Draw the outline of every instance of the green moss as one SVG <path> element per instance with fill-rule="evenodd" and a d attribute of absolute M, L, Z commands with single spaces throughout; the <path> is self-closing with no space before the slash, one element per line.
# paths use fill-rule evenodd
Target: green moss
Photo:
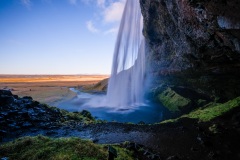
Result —
<path fill-rule="evenodd" d="M 86 159 L 90 159 L 95 160 L 102 159 L 106 159 L 107 155 L 107 153 L 102 146 L 97 145 L 91 142 L 92 141 L 82 140 L 78 138 L 65 138 L 53 139 L 41 136 L 36 136 L 38 137 L 27 137 L 19 139 L 16 140 L 0 146 L 0 157 L 9 157 L 9 159 L 13 159 L 24 160 L 28 159 L 35 160 L 47 160 L 45 159 L 54 160 L 61 160 Z"/>
<path fill-rule="evenodd" d="M 177 119 L 171 119 L 165 120 L 159 123 L 155 123 L 157 124 L 161 124 L 172 123 L 177 122 L 179 118 L 175 118 Z"/>
<path fill-rule="evenodd" d="M 78 138 L 62 138 L 54 139 L 42 136 L 35 137 L 26 137 L 18 139 L 12 142 L 7 143 L 0 146 L 0 157 L 7 157 L 11 160 L 13 159 L 24 160 L 30 159 L 33 160 L 47 160 L 45 159 L 52 160 L 102 160 L 107 159 L 108 151 L 104 145 L 97 145 L 90 141 L 86 140 L 82 140 Z M 118 158 L 115 160 L 133 160 L 131 152 L 118 146 L 114 146 L 118 153 Z"/>
<path fill-rule="evenodd" d="M 171 119 L 163 121 L 160 123 L 162 124 L 164 123 L 175 122 L 182 118 L 186 118 L 197 119 L 201 122 L 205 122 L 210 121 L 213 119 L 222 115 L 233 109 L 233 108 L 240 107 L 240 97 L 238 97 L 234 99 L 227 102 L 223 104 L 216 103 L 212 102 L 203 107 L 196 110 L 188 114 L 182 116 L 176 119 Z M 212 129 L 214 129 L 214 125 L 213 128 L 209 128 Z"/>
<path fill-rule="evenodd" d="M 130 151 L 124 148 L 124 149 L 119 146 L 116 145 L 113 147 L 117 150 L 118 156 L 115 160 L 134 160 L 132 151 Z"/>
<path fill-rule="evenodd" d="M 48 108 L 54 112 L 59 112 L 62 116 L 68 118 L 66 119 L 61 121 L 66 122 L 70 120 L 75 120 L 80 121 L 86 124 L 95 123 L 98 121 L 92 117 L 91 113 L 89 112 L 90 111 L 84 110 L 80 112 L 71 112 L 61 109 L 60 109 L 56 107 L 50 106 L 46 104 L 43 105 Z"/>
<path fill-rule="evenodd" d="M 236 107 L 239 107 L 240 105 L 240 97 L 239 97 L 222 104 L 218 104 L 214 106 L 210 106 L 202 109 L 201 108 L 186 115 L 181 116 L 184 117 L 198 119 L 203 122 L 209 121 L 217 117 L 222 115 L 227 112 Z"/>
<path fill-rule="evenodd" d="M 183 97 L 182 96 L 178 94 L 170 88 L 168 88 L 160 94 L 158 96 L 159 101 L 169 110 L 173 112 L 179 111 L 180 109 L 186 107 L 184 106 L 188 106 L 191 102 L 192 101 L 188 99 Z"/>

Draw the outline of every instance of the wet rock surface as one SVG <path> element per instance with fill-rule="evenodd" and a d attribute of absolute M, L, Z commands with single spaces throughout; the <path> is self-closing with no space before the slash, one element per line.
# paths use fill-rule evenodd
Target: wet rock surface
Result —
<path fill-rule="evenodd" d="M 140 0 L 144 22 L 144 28 L 143 32 L 148 44 L 147 64 L 148 68 L 148 74 L 154 77 L 153 83 L 153 87 L 159 86 L 165 89 L 168 87 L 182 87 L 191 89 L 198 93 L 202 93 L 213 99 L 217 99 L 222 102 L 232 99 L 240 95 L 240 83 L 238 79 L 240 63 L 240 30 L 239 26 L 240 22 L 240 11 L 239 13 L 240 4 L 238 0 L 219 1 L 213 0 L 205 1 L 207 0 Z"/>
<path fill-rule="evenodd" d="M 184 118 L 174 123 L 158 124 L 153 125 L 135 124 L 127 124 L 114 122 L 108 123 L 87 123 L 73 116 L 69 116 L 61 110 L 41 104 L 33 100 L 29 97 L 20 98 L 7 91 L 0 91 L 0 98 L 4 100 L 7 96 L 8 101 L 0 101 L 0 136 L 1 143 L 13 140 L 18 137 L 27 136 L 35 136 L 39 134 L 52 137 L 79 137 L 92 140 L 94 143 L 107 144 L 112 144 L 116 143 L 121 144 L 126 148 L 133 151 L 135 155 L 139 159 L 160 159 L 165 160 L 170 159 L 191 160 L 189 159 L 200 160 L 205 159 L 210 160 L 215 159 L 226 160 L 236 160 L 240 158 L 239 152 L 240 144 L 239 145 L 240 138 L 239 107 L 221 117 L 210 122 L 200 123 L 196 120 Z M 89 117 L 88 113 L 84 110 L 83 114 Z"/>

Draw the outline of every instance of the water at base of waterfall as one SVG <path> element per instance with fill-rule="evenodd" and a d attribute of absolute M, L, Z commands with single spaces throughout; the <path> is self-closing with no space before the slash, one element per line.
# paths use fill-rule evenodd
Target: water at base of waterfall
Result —
<path fill-rule="evenodd" d="M 116 122 L 129 122 L 136 123 L 143 122 L 149 124 L 150 124 L 162 121 L 162 115 L 164 107 L 151 103 L 147 103 L 143 106 L 141 106 L 129 107 L 128 109 L 124 108 L 119 108 L 107 106 L 100 105 L 98 102 L 98 99 L 100 103 L 102 98 L 106 98 L 106 95 L 102 94 L 94 94 L 86 93 L 78 91 L 71 89 L 73 91 L 77 92 L 77 97 L 71 100 L 66 101 L 61 103 L 57 106 L 58 108 L 67 110 L 71 112 L 78 111 L 86 110 L 90 111 L 92 115 L 98 119 L 103 120 L 105 120 L 109 122 L 115 121 Z M 94 100 L 96 104 L 92 104 L 93 100 Z"/>

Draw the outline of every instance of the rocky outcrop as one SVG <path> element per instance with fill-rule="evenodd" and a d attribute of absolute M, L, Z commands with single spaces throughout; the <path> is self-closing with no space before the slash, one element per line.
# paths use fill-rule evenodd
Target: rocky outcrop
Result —
<path fill-rule="evenodd" d="M 40 134 L 51 134 L 51 130 L 59 129 L 65 127 L 71 127 L 77 125 L 81 126 L 85 123 L 89 123 L 94 122 L 94 119 L 89 112 L 84 110 L 81 112 L 70 112 L 46 105 L 33 100 L 31 97 L 25 97 L 21 98 L 16 95 L 13 95 L 10 91 L 6 90 L 0 90 L 0 142 L 8 139 L 6 138 L 17 137 L 25 133 L 29 133 L 26 135 L 31 135 L 31 133 L 38 132 L 38 130 Z"/>
<path fill-rule="evenodd" d="M 148 44 L 148 54 L 147 56 L 148 72 L 153 78 L 154 86 L 160 86 L 165 89 L 169 87 L 180 87 L 194 90 L 199 93 L 207 95 L 210 99 L 224 102 L 240 95 L 240 82 L 238 78 L 240 71 L 240 2 L 237 0 L 218 0 L 167 0 L 140 0 L 144 22 L 144 28 L 143 32 Z"/>

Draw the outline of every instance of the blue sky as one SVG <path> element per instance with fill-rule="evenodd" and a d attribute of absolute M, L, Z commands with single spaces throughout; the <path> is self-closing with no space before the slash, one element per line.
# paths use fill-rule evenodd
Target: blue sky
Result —
<path fill-rule="evenodd" d="M 113 52 L 118 28 L 125 2 L 125 0 L 0 0 L 0 74 L 110 74 L 111 70 Z"/>

